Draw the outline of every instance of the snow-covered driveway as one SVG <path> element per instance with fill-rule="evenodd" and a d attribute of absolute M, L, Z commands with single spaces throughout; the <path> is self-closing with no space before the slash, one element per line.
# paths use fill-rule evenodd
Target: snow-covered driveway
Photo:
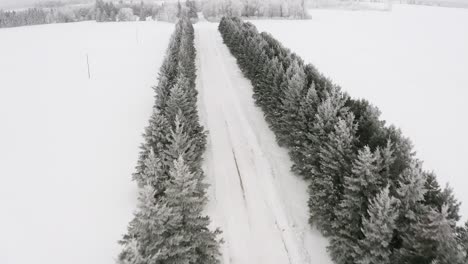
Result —
<path fill-rule="evenodd" d="M 290 263 L 299 264 L 313 263 L 322 264 L 331 263 L 325 249 L 327 242 L 316 230 L 312 230 L 307 221 L 307 184 L 301 179 L 290 172 L 291 162 L 285 149 L 279 147 L 259 108 L 255 106 L 252 97 L 252 87 L 249 81 L 243 77 L 234 58 L 223 43 L 215 23 L 201 22 L 195 25 L 198 75 L 197 86 L 199 93 L 199 105 L 202 121 L 209 133 L 204 166 L 208 182 L 211 186 L 209 190 L 210 201 L 207 211 L 214 221 L 213 225 L 221 228 L 225 242 L 222 247 L 224 263 L 286 264 Z"/>

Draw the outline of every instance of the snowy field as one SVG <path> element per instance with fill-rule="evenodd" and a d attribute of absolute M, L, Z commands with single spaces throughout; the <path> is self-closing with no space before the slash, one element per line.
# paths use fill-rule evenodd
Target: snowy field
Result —
<path fill-rule="evenodd" d="M 153 101 L 152 85 L 156 84 L 156 76 L 173 29 L 173 24 L 151 22 L 135 23 L 84 23 L 47 25 L 5 29 L 0 29 L 0 207 L 0 264 L 26 264 L 37 263 L 60 264 L 112 264 L 119 251 L 117 241 L 125 231 L 136 205 L 136 186 L 131 177 L 138 155 L 138 147 L 142 140 L 141 135 L 151 112 Z M 91 79 L 88 79 L 86 53 L 89 57 Z"/>
<path fill-rule="evenodd" d="M 354 97 L 366 98 L 381 109 L 383 119 L 401 128 L 404 134 L 413 140 L 418 157 L 423 160 L 425 169 L 436 171 L 443 185 L 448 181 L 454 187 L 456 195 L 463 203 L 461 212 L 464 219 L 468 219 L 468 174 L 465 167 L 468 157 L 468 72 L 468 9 L 459 9 L 396 5 L 392 12 L 366 11 L 311 10 L 312 20 L 306 21 L 252 21 L 260 30 L 269 32 L 286 46 L 316 67 Z"/>

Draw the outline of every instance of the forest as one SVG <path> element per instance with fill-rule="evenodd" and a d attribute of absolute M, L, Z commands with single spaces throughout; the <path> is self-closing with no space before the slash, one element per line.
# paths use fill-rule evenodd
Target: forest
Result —
<path fill-rule="evenodd" d="M 133 3 L 114 3 L 110 1 L 96 0 L 95 4 L 75 7 L 62 4 L 43 4 L 36 7 L 23 10 L 13 11 L 4 11 L 0 9 L 0 28 L 13 27 L 32 25 L 86 21 L 94 20 L 98 22 L 127 21 L 135 21 L 156 20 L 161 21 L 176 22 L 183 12 L 193 19 L 197 19 L 197 6 L 194 0 L 187 0 L 184 2 L 156 4 L 142 1 L 137 4 Z"/>
<path fill-rule="evenodd" d="M 245 0 L 240 1 L 230 0 L 208 0 L 204 2 L 202 9 L 203 14 L 206 18 L 213 19 L 219 19 L 223 16 L 256 17 L 269 18 L 273 17 L 278 18 L 303 19 L 309 18 L 306 7 L 306 0 L 253 0 L 249 1 Z"/>

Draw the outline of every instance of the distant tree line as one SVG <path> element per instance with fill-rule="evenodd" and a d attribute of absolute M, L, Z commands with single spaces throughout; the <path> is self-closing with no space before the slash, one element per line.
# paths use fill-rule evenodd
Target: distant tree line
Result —
<path fill-rule="evenodd" d="M 31 8 L 26 10 L 18 11 L 4 11 L 0 10 L 0 28 L 9 27 L 14 27 L 32 25 L 75 22 L 94 19 L 94 11 L 90 8 Z"/>
<path fill-rule="evenodd" d="M 307 12 L 305 0 L 206 0 L 203 5 L 203 15 L 208 18 L 220 18 L 224 16 L 260 17 L 292 18 L 297 19 L 305 19 L 309 17 Z"/>
<path fill-rule="evenodd" d="M 180 3 L 146 4 L 142 1 L 138 4 L 131 4 L 123 3 L 115 4 L 110 1 L 96 0 L 95 5 L 75 7 L 67 6 L 62 2 L 54 1 L 42 3 L 39 7 L 18 11 L 4 11 L 0 10 L 0 28 L 43 24 L 75 22 L 91 20 L 95 20 L 98 22 L 121 21 L 144 21 L 148 19 L 163 21 L 174 22 L 183 15 L 187 16 L 191 19 L 197 19 L 197 12 L 198 8 L 195 3 L 195 1 L 187 0 L 182 4 Z"/>
<path fill-rule="evenodd" d="M 183 5 L 180 2 L 156 4 L 146 4 L 142 1 L 138 4 L 126 4 L 128 3 L 115 4 L 112 2 L 101 0 L 96 0 L 95 8 L 96 12 L 96 21 L 100 22 L 113 21 L 131 21 L 135 20 L 144 21 L 148 18 L 155 20 L 174 22 L 184 14 L 191 18 L 197 18 L 197 8 L 194 1 L 186 0 Z"/>
<path fill-rule="evenodd" d="M 197 109 L 197 92 L 195 88 L 195 55 L 193 26 L 187 18 L 182 18 L 177 24 L 159 74 L 159 82 L 155 89 L 156 98 L 152 116 L 146 129 L 136 170 L 133 177 L 140 187 L 138 206 L 134 219 L 130 222 L 127 233 L 120 242 L 124 247 L 118 258 L 118 263 L 127 264 L 169 263 L 206 264 L 219 263 L 219 230 L 211 231 L 207 228 L 211 220 L 203 214 L 203 208 L 207 202 L 206 185 L 201 167 L 202 155 L 206 147 L 206 133 L 200 124 Z"/>
<path fill-rule="evenodd" d="M 328 249 L 333 260 L 339 264 L 458 264 L 467 263 L 468 237 L 468 223 L 457 227 L 456 223 L 460 220 L 459 209 L 460 203 L 456 200 L 450 187 L 441 188 L 434 173 L 423 170 L 420 161 L 416 159 L 411 142 L 395 127 L 385 125 L 377 108 L 365 100 L 353 99 L 301 58 L 284 47 L 268 33 L 259 33 L 252 23 L 243 23 L 239 18 L 224 18 L 220 22 L 219 29 L 227 46 L 235 57 L 244 75 L 251 80 L 254 90 L 254 99 L 261 108 L 280 145 L 288 148 L 293 164 L 292 170 L 309 181 L 309 199 L 310 221 L 330 242 Z"/>

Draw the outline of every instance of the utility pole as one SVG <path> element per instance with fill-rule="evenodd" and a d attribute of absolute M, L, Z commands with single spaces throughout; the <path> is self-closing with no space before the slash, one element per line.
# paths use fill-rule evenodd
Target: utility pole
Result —
<path fill-rule="evenodd" d="M 86 54 L 87 65 L 88 71 L 88 78 L 89 80 L 91 76 L 90 73 L 89 58 L 88 54 Z"/>
<path fill-rule="evenodd" d="M 138 27 L 136 27 L 136 41 L 138 45 L 139 43 L 139 36 Z"/>

